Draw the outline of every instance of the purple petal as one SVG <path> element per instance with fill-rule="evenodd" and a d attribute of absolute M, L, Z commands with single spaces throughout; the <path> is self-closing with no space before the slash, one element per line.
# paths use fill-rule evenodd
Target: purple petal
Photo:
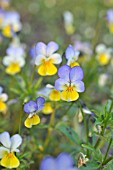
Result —
<path fill-rule="evenodd" d="M 69 81 L 69 76 L 71 68 L 67 65 L 65 65 L 61 66 L 58 70 L 58 73 L 59 77 L 67 81 Z"/>
<path fill-rule="evenodd" d="M 41 110 L 44 106 L 45 99 L 43 97 L 39 97 L 36 99 L 37 107 L 38 105 L 38 110 Z"/>
<path fill-rule="evenodd" d="M 68 84 L 68 82 L 64 79 L 60 78 L 56 80 L 55 83 L 55 88 L 58 90 L 64 90 L 66 84 L 67 86 Z"/>
<path fill-rule="evenodd" d="M 26 113 L 30 113 L 35 112 L 38 108 L 38 107 L 35 101 L 32 100 L 28 101 L 28 102 L 24 104 L 24 110 Z"/>
<path fill-rule="evenodd" d="M 111 9 L 110 8 L 107 12 L 107 19 L 109 22 L 113 22 L 113 10 Z"/>
<path fill-rule="evenodd" d="M 56 51 L 57 51 L 59 47 L 58 44 L 52 41 L 47 44 L 46 52 L 47 56 L 53 55 L 52 54 Z"/>
<path fill-rule="evenodd" d="M 82 68 L 78 66 L 74 66 L 76 67 L 71 68 L 70 74 L 70 78 L 71 82 L 79 80 L 82 80 L 84 75 Z"/>
<path fill-rule="evenodd" d="M 42 55 L 46 56 L 46 44 L 43 43 L 43 42 L 39 42 L 37 43 L 35 49 L 36 47 L 36 55 L 42 54 Z"/>
<path fill-rule="evenodd" d="M 67 60 L 68 59 L 73 58 L 75 53 L 74 49 L 72 45 L 69 45 L 66 50 L 65 55 Z"/>
<path fill-rule="evenodd" d="M 56 161 L 57 165 L 57 169 L 60 170 L 69 170 L 69 168 L 72 168 L 74 163 L 73 162 L 72 157 L 67 153 L 62 153 L 57 157 Z"/>
<path fill-rule="evenodd" d="M 71 83 L 75 85 L 77 93 L 78 92 L 84 92 L 85 89 L 84 84 L 82 81 L 74 81 L 76 82 Z"/>
<path fill-rule="evenodd" d="M 39 170 L 58 170 L 56 166 L 56 162 L 55 159 L 49 156 L 47 157 L 46 157 L 42 160 Z"/>

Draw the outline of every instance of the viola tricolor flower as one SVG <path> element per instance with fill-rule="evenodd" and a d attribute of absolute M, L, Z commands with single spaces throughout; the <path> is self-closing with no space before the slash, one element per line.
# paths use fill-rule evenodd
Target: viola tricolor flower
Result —
<path fill-rule="evenodd" d="M 60 64 L 62 60 L 61 55 L 57 53 L 55 53 L 58 49 L 59 48 L 58 44 L 52 41 L 47 44 L 47 45 L 42 42 L 38 42 L 36 45 L 36 56 L 35 63 L 38 67 L 38 73 L 43 76 L 49 75 L 53 75 L 56 74 L 57 70 L 56 66 L 53 64 Z"/>
<path fill-rule="evenodd" d="M 98 46 L 97 44 L 96 50 L 97 56 L 96 57 L 98 61 L 101 65 L 105 65 L 109 63 L 111 57 L 113 52 L 113 49 L 112 48 L 108 48 L 103 44 L 99 44 Z"/>
<path fill-rule="evenodd" d="M 108 26 L 110 32 L 113 33 L 113 9 L 109 9 L 107 12 L 107 16 Z"/>
<path fill-rule="evenodd" d="M 3 89 L 0 85 L 0 112 L 1 112 L 5 113 L 7 109 L 7 106 L 5 102 L 7 101 L 8 97 L 9 96 L 5 93 L 3 93 Z"/>
<path fill-rule="evenodd" d="M 4 14 L 2 24 L 2 33 L 5 37 L 9 37 L 9 38 L 14 36 L 16 32 L 18 32 L 22 29 L 22 25 L 20 21 L 20 16 L 18 12 L 14 11 L 5 11 Z"/>
<path fill-rule="evenodd" d="M 41 110 L 44 106 L 45 99 L 43 97 L 39 97 L 35 100 L 37 101 L 31 100 L 24 104 L 24 111 L 29 114 L 28 118 L 26 119 L 24 123 L 27 128 L 31 128 L 33 126 L 31 125 L 36 125 L 40 123 L 40 119 L 38 115 L 37 116 L 36 112 Z"/>
<path fill-rule="evenodd" d="M 63 15 L 64 17 L 64 26 L 66 33 L 70 35 L 74 33 L 75 29 L 74 24 L 73 26 L 74 20 L 73 14 L 69 11 L 65 11 Z"/>
<path fill-rule="evenodd" d="M 8 48 L 6 52 L 7 54 L 8 55 L 3 58 L 3 63 L 6 67 L 7 65 L 6 72 L 7 74 L 14 75 L 19 72 L 21 71 L 21 66 L 22 68 L 25 64 L 24 53 L 22 48 L 20 47 L 14 47 L 12 46 Z"/>
<path fill-rule="evenodd" d="M 46 156 L 41 162 L 41 164 L 39 170 L 77 170 L 79 169 L 74 167 L 74 165 L 73 167 L 74 163 L 71 156 L 67 153 L 62 153 L 60 154 L 59 154 L 57 158 L 54 158 L 50 156 Z"/>
<path fill-rule="evenodd" d="M 16 152 L 20 152 L 19 151 L 18 147 L 21 145 L 22 141 L 22 139 L 20 135 L 18 134 L 16 134 L 11 137 L 10 136 L 8 132 L 4 132 L 0 134 L 0 141 L 3 146 L 0 147 L 0 159 L 1 159 L 0 163 L 3 167 L 10 168 L 8 169 L 16 168 L 18 167 L 20 163 L 18 159 L 15 155 L 14 153 Z"/>
<path fill-rule="evenodd" d="M 58 71 L 58 75 L 60 78 L 55 81 L 55 88 L 60 91 L 61 91 L 61 99 L 67 101 L 74 101 L 78 99 L 79 97 L 79 93 L 77 92 L 84 92 L 84 83 L 82 81 L 84 74 L 82 68 L 79 66 L 75 66 L 71 68 L 71 67 L 67 65 L 64 65 L 60 67 Z"/>
<path fill-rule="evenodd" d="M 65 56 L 68 61 L 67 60 L 67 65 L 71 66 L 69 67 L 78 66 L 79 65 L 78 62 L 76 62 L 78 59 L 78 55 L 79 57 L 80 52 L 75 50 L 74 49 L 72 45 L 69 45 L 66 50 L 65 52 Z"/>

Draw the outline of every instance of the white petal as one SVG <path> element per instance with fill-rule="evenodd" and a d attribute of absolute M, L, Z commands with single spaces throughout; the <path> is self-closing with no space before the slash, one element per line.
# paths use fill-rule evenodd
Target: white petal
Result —
<path fill-rule="evenodd" d="M 8 132 L 4 132 L 0 134 L 0 141 L 3 145 L 4 146 L 7 148 L 10 148 L 11 144 L 10 136 Z"/>
<path fill-rule="evenodd" d="M 25 64 L 25 59 L 23 57 L 19 57 L 18 56 L 17 61 L 22 68 Z"/>
<path fill-rule="evenodd" d="M 5 56 L 3 59 L 3 64 L 6 66 L 10 65 L 11 62 L 15 60 L 13 60 L 13 57 L 9 56 Z"/>
<path fill-rule="evenodd" d="M 2 93 L 0 96 L 0 100 L 4 101 L 3 102 L 7 101 L 8 97 L 9 96 L 5 93 Z"/>
<path fill-rule="evenodd" d="M 8 151 L 10 150 L 4 147 L 0 147 L 0 159 L 4 157 L 4 153 L 6 152 L 10 152 Z"/>
<path fill-rule="evenodd" d="M 16 152 L 16 149 L 21 145 L 22 141 L 22 139 L 20 135 L 16 134 L 12 136 L 11 139 L 11 150 L 12 152 Z"/>
<path fill-rule="evenodd" d="M 98 53 L 102 53 L 106 51 L 106 46 L 103 44 L 99 44 L 98 46 L 97 44 L 96 51 Z"/>
<path fill-rule="evenodd" d="M 43 64 L 42 63 L 43 58 L 45 60 L 46 60 L 45 56 L 40 54 L 41 55 L 36 56 L 35 63 L 37 65 Z"/>
<path fill-rule="evenodd" d="M 60 64 L 62 61 L 61 55 L 57 53 L 53 54 L 49 57 L 53 60 L 54 65 L 55 64 Z"/>

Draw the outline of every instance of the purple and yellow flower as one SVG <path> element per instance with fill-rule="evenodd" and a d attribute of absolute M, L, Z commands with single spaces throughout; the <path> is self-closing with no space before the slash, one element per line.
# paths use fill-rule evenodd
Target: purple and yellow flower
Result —
<path fill-rule="evenodd" d="M 3 89 L 0 85 L 0 112 L 1 112 L 5 113 L 7 109 L 7 106 L 5 102 L 7 101 L 8 97 L 9 96 L 5 93 L 3 93 Z"/>
<path fill-rule="evenodd" d="M 3 146 L 0 147 L 0 159 L 1 159 L 0 163 L 3 167 L 10 168 L 8 169 L 16 168 L 18 167 L 20 163 L 18 159 L 15 155 L 14 153 L 16 152 L 20 152 L 19 151 L 18 147 L 21 145 L 22 141 L 22 139 L 20 135 L 18 134 L 16 134 L 11 137 L 10 136 L 8 132 L 4 132 L 0 134 L 0 141 Z"/>
<path fill-rule="evenodd" d="M 43 159 L 41 162 L 41 164 L 39 170 L 77 170 L 79 169 L 73 166 L 74 164 L 72 157 L 71 158 L 70 154 L 66 153 L 62 153 L 60 154 L 59 154 L 57 158 L 53 158 L 52 156 L 47 156 L 44 158 Z"/>
<path fill-rule="evenodd" d="M 4 36 L 9 38 L 14 36 L 14 33 L 18 32 L 22 29 L 22 25 L 20 21 L 20 17 L 19 13 L 18 13 L 15 11 L 4 11 L 4 13 L 1 26 L 2 30 L 2 33 Z"/>
<path fill-rule="evenodd" d="M 66 50 L 65 52 L 65 56 L 68 61 L 67 60 L 67 65 L 71 66 L 69 67 L 79 66 L 79 63 L 77 62 L 80 52 L 76 50 L 75 51 L 72 45 L 69 45 Z"/>
<path fill-rule="evenodd" d="M 67 101 L 74 101 L 78 99 L 79 97 L 79 93 L 77 92 L 84 92 L 84 83 L 82 81 L 84 74 L 82 68 L 79 66 L 75 66 L 71 68 L 71 67 L 67 65 L 64 65 L 60 67 L 58 71 L 58 75 L 60 78 L 55 81 L 55 88 L 60 91 L 61 91 L 61 99 Z"/>
<path fill-rule="evenodd" d="M 37 101 L 31 100 L 24 104 L 24 111 L 29 114 L 29 115 L 25 121 L 24 123 L 27 128 L 31 128 L 33 126 L 31 125 L 36 125 L 40 123 L 40 119 L 38 115 L 37 116 L 36 112 L 41 110 L 44 106 L 45 99 L 43 97 L 39 97 L 35 100 Z"/>
<path fill-rule="evenodd" d="M 113 49 L 112 48 L 108 48 L 103 44 L 99 44 L 98 46 L 97 44 L 96 50 L 97 56 L 96 57 L 98 61 L 100 64 L 100 65 L 104 65 L 108 64 L 111 58 L 113 51 Z"/>
<path fill-rule="evenodd" d="M 73 22 L 74 24 L 74 19 L 73 14 L 69 11 L 65 11 L 63 15 L 64 17 L 64 26 L 66 33 L 70 35 L 74 33 L 75 32 L 75 28 Z"/>
<path fill-rule="evenodd" d="M 106 15 L 107 18 L 109 31 L 112 33 L 113 33 L 113 9 L 109 9 L 107 12 L 107 17 Z"/>
<path fill-rule="evenodd" d="M 15 47 L 17 46 L 10 46 L 7 50 L 6 52 L 7 54 L 8 55 L 3 58 L 3 64 L 7 67 L 5 71 L 6 71 L 7 74 L 14 75 L 19 72 L 21 71 L 21 66 L 22 68 L 25 64 L 25 57 L 24 59 L 25 54 L 22 47 L 21 46 L 17 47 L 19 46 Z"/>
<path fill-rule="evenodd" d="M 60 64 L 62 61 L 61 55 L 57 53 L 55 53 L 58 49 L 59 48 L 58 44 L 52 41 L 47 44 L 47 45 L 42 42 L 38 42 L 36 45 L 36 56 L 35 63 L 38 67 L 38 73 L 43 76 L 49 75 L 53 75 L 56 74 L 57 70 L 56 66 L 53 64 Z"/>

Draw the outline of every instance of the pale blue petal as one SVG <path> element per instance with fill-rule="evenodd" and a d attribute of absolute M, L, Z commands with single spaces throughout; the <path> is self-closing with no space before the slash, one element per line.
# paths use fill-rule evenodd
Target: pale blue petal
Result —
<path fill-rule="evenodd" d="M 81 81 L 76 81 L 72 83 L 75 87 L 77 92 L 84 92 L 85 88 L 84 83 Z"/>
<path fill-rule="evenodd" d="M 41 164 L 39 170 L 58 170 L 60 169 L 57 169 L 56 164 L 56 162 L 54 158 L 49 156 L 47 157 L 45 157 L 41 162 Z"/>
<path fill-rule="evenodd" d="M 54 52 L 58 50 L 59 46 L 56 42 L 52 41 L 47 44 L 46 52 L 47 56 L 51 56 Z"/>
<path fill-rule="evenodd" d="M 72 45 L 69 45 L 67 48 L 65 53 L 66 59 L 70 59 L 71 58 L 72 59 L 74 57 L 75 53 L 74 49 Z"/>
<path fill-rule="evenodd" d="M 58 73 L 59 77 L 67 81 L 71 80 L 69 78 L 70 71 L 71 69 L 68 65 L 64 65 L 62 66 L 58 69 Z"/>
<path fill-rule="evenodd" d="M 60 78 L 56 80 L 55 83 L 55 88 L 58 90 L 64 90 L 66 86 L 70 85 L 69 84 L 65 79 Z"/>
<path fill-rule="evenodd" d="M 71 68 L 70 74 L 70 78 L 71 82 L 79 80 L 82 80 L 84 76 L 84 74 L 82 68 L 78 66 L 74 66 L 76 67 Z"/>
<path fill-rule="evenodd" d="M 11 144 L 10 136 L 8 132 L 4 132 L 0 134 L 0 141 L 3 145 L 4 147 L 9 148 L 10 148 Z"/>

